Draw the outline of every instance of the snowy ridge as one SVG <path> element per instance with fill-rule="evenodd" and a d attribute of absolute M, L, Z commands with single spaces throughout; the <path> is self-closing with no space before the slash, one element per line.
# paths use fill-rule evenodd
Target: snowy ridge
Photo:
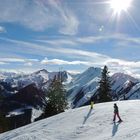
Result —
<path fill-rule="evenodd" d="M 93 110 L 90 110 L 90 106 L 83 107 L 76 109 L 67 111 L 58 115 L 45 119 L 17 129 L 4 133 L 0 135 L 0 140 L 94 140 L 139 140 L 140 136 L 140 115 L 139 111 L 140 101 L 136 100 L 134 101 L 118 101 L 117 103 L 119 108 L 121 119 L 122 117 L 123 122 L 121 123 L 112 123 L 113 115 L 113 106 L 114 102 L 98 104 L 95 104 Z"/>
<path fill-rule="evenodd" d="M 114 93 L 114 95 L 117 95 L 117 99 L 121 100 L 125 99 L 126 100 L 136 99 L 140 99 L 139 93 L 140 95 L 140 89 L 139 91 L 140 87 L 139 80 L 129 75 L 122 73 L 116 73 L 111 77 L 112 85 L 112 89 Z"/>
<path fill-rule="evenodd" d="M 55 75 L 57 78 L 59 74 L 61 74 L 63 79 L 66 80 L 67 78 L 67 74 L 64 70 L 64 72 L 48 72 L 47 70 L 44 69 L 40 70 L 36 72 L 29 74 L 25 75 L 25 74 L 18 75 L 14 74 L 14 76 L 11 72 L 11 75 L 8 73 L 9 76 L 8 77 L 6 72 L 6 76 L 4 72 L 1 76 L 3 76 L 3 80 L 2 78 L 1 81 L 6 82 L 11 84 L 11 86 L 18 87 L 20 89 L 25 87 L 29 85 L 34 83 L 38 88 L 42 88 L 42 86 L 50 80 L 54 79 Z"/>
<path fill-rule="evenodd" d="M 47 70 L 43 69 L 33 73 L 26 75 L 25 74 L 17 75 L 14 73 L 6 73 L 5 77 L 3 72 L 2 74 L 4 78 L 3 81 L 9 83 L 10 83 L 11 87 L 14 88 L 21 89 L 33 83 L 35 84 L 37 88 L 42 90 L 47 89 L 50 84 L 51 80 L 55 77 L 61 77 L 63 81 L 68 92 L 67 96 L 72 108 L 79 107 L 88 103 L 92 97 L 93 98 L 97 93 L 98 88 L 102 70 L 101 68 L 90 67 L 85 71 L 82 73 L 75 75 L 73 75 L 65 71 L 61 72 L 48 72 Z M 140 85 L 140 81 L 137 79 L 129 75 L 122 73 L 116 73 L 111 76 L 112 90 L 113 91 L 112 95 L 114 100 L 133 99 L 140 99 Z M 11 92 L 11 93 L 15 93 L 16 91 L 8 91 L 8 95 Z"/>
<path fill-rule="evenodd" d="M 111 78 L 112 83 L 114 83 L 112 87 L 112 89 L 116 90 L 117 93 L 120 89 L 121 90 L 122 87 L 124 87 L 124 88 L 128 86 L 130 82 L 137 83 L 138 81 L 138 80 L 131 76 L 123 73 L 115 73 Z"/>
<path fill-rule="evenodd" d="M 127 95 L 127 98 L 132 99 L 140 99 L 140 83 L 139 83 L 134 86 L 133 87 Z"/>
<path fill-rule="evenodd" d="M 85 71 L 77 76 L 77 77 L 72 80 L 72 83 L 73 85 L 82 86 L 86 84 L 92 80 L 97 77 L 100 77 L 101 75 L 101 68 L 97 68 L 91 67 L 89 68 Z"/>
<path fill-rule="evenodd" d="M 67 88 L 69 92 L 68 98 L 72 101 L 72 107 L 78 107 L 82 105 L 88 101 L 94 94 L 97 89 L 98 84 L 100 79 L 101 74 L 101 70 L 102 69 L 98 68 L 91 67 L 89 68 L 84 72 L 80 74 L 74 78 L 72 80 L 67 86 Z"/>
<path fill-rule="evenodd" d="M 69 98 L 72 102 L 72 106 L 73 108 L 81 106 L 89 102 L 89 100 L 97 94 L 99 83 L 101 76 L 101 69 L 99 68 L 95 68 L 91 67 L 81 74 L 80 74 L 75 78 L 73 78 L 71 83 L 68 84 L 69 94 Z M 139 80 L 129 75 L 122 73 L 116 73 L 112 75 L 110 81 L 111 79 L 112 97 L 115 100 L 121 100 L 136 99 L 140 99 L 140 87 Z"/>

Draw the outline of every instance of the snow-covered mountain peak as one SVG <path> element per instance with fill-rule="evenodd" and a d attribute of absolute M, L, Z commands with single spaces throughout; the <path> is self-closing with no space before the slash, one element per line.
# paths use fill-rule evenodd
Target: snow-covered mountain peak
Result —
<path fill-rule="evenodd" d="M 139 81 L 135 78 L 127 74 L 121 73 L 116 73 L 112 75 L 112 79 L 116 80 L 117 81 L 121 81 L 119 82 L 123 81 L 122 82 L 130 81 L 135 83 Z"/>
<path fill-rule="evenodd" d="M 46 71 L 48 70 L 43 69 L 28 75 L 22 74 L 23 75 L 8 74 L 9 76 L 6 75 L 6 78 L 2 79 L 3 78 L 1 75 L 1 80 L 1 84 L 6 88 L 5 92 L 9 94 L 10 93 L 12 94 L 14 89 L 13 88 L 21 89 L 29 85 L 34 83 L 38 89 L 44 90 L 44 89 L 48 88 L 49 85 L 54 77 L 57 77 L 62 79 L 68 92 L 67 96 L 69 101 L 72 105 L 72 107 L 79 107 L 83 105 L 88 104 L 91 98 L 93 99 L 97 93 L 98 87 L 99 87 L 99 83 L 101 76 L 102 69 L 100 68 L 90 67 L 82 73 L 76 74 L 78 75 L 73 75 L 67 72 L 68 71 L 50 72 Z M 134 100 L 135 96 L 137 100 L 139 98 L 140 98 L 138 95 L 140 94 L 140 90 L 139 81 L 133 77 L 129 75 L 122 73 L 116 73 L 111 76 L 111 84 L 113 100 L 114 99 L 118 100 L 123 99 L 124 95 L 127 99 L 131 99 L 132 95 Z M 126 96 L 127 94 L 130 96 Z M 4 83 L 2 83 L 2 82 L 6 82 Z"/>
<path fill-rule="evenodd" d="M 121 73 L 114 73 L 116 74 L 112 75 L 111 79 L 112 83 L 112 87 L 113 93 L 116 99 L 124 100 L 133 99 L 134 99 L 135 96 L 135 99 L 139 99 L 139 96 L 138 96 L 140 92 L 139 88 L 140 88 L 140 87 L 136 86 L 136 85 L 140 85 L 138 84 L 139 82 L 139 80 L 127 74 Z"/>
<path fill-rule="evenodd" d="M 47 74 L 50 73 L 45 69 L 42 69 L 34 73 L 39 74 L 43 73 Z"/>
<path fill-rule="evenodd" d="M 85 71 L 83 73 L 79 74 L 74 78 L 72 80 L 67 86 L 69 91 L 68 96 L 68 97 L 72 102 L 72 107 L 78 107 L 82 105 L 87 102 L 90 98 L 91 97 L 92 97 L 97 89 L 97 85 L 98 86 L 101 75 L 101 70 L 102 69 L 98 68 L 91 67 L 89 68 Z M 89 97 L 87 100 L 87 96 Z"/>
<path fill-rule="evenodd" d="M 80 85 L 82 85 L 89 82 L 89 81 L 94 79 L 96 77 L 100 77 L 101 75 L 101 68 L 97 68 L 91 67 L 89 68 L 85 71 L 77 76 L 75 80 L 76 83 L 80 83 Z"/>
<path fill-rule="evenodd" d="M 83 74 L 87 74 L 85 75 L 90 74 L 92 74 L 97 75 L 95 74 L 99 75 L 97 74 L 101 73 L 101 68 L 91 67 L 90 67 L 82 73 Z"/>

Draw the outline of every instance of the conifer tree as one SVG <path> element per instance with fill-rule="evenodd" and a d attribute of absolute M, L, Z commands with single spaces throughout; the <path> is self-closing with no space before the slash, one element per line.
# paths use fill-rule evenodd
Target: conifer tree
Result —
<path fill-rule="evenodd" d="M 100 82 L 99 82 L 98 97 L 98 102 L 107 102 L 112 100 L 110 94 L 111 96 L 111 83 L 109 75 L 108 67 L 106 66 L 104 66 L 102 73 Z"/>
<path fill-rule="evenodd" d="M 45 108 L 45 115 L 46 117 L 54 115 L 59 113 L 64 112 L 64 111 L 67 107 L 66 92 L 66 91 L 63 84 L 60 76 L 56 77 L 52 80 L 52 81 L 47 92 L 47 104 Z"/>

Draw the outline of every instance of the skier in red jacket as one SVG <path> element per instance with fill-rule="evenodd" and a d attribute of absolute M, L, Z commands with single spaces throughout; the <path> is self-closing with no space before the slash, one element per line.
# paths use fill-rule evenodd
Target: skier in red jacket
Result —
<path fill-rule="evenodd" d="M 119 115 L 119 112 L 118 107 L 116 103 L 114 103 L 114 116 L 113 121 L 114 123 L 116 119 L 116 115 L 118 117 L 119 121 L 117 122 L 122 122 L 122 120 Z"/>

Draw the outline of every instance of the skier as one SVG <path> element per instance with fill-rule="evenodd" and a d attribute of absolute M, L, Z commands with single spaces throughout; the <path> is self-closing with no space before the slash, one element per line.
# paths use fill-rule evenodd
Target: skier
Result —
<path fill-rule="evenodd" d="M 116 114 L 119 120 L 118 122 L 122 122 L 122 120 L 119 115 L 119 112 L 118 107 L 116 103 L 114 103 L 114 115 L 113 122 L 115 122 L 116 118 Z"/>
<path fill-rule="evenodd" d="M 92 100 L 91 103 L 91 109 L 93 109 L 94 102 Z"/>

